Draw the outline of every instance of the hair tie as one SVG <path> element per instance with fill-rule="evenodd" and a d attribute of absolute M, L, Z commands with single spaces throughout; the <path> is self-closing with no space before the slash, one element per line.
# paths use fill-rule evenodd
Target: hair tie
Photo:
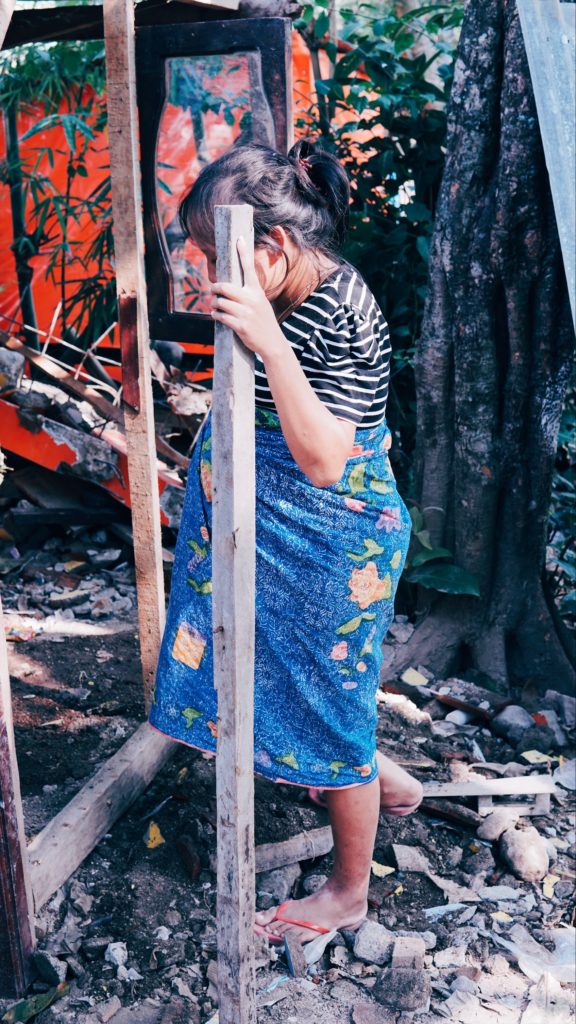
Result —
<path fill-rule="evenodd" d="M 312 166 L 310 159 L 306 158 L 298 157 L 298 163 L 308 172 L 311 170 Z"/>

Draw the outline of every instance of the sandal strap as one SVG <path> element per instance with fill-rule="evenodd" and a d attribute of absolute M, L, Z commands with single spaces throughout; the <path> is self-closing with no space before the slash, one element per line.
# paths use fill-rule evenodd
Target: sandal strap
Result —
<path fill-rule="evenodd" d="M 287 901 L 277 908 L 274 920 L 287 924 L 305 928 L 316 932 L 319 934 L 328 934 L 332 929 L 309 922 L 290 918 L 284 916 L 284 912 L 287 906 L 289 901 Z"/>

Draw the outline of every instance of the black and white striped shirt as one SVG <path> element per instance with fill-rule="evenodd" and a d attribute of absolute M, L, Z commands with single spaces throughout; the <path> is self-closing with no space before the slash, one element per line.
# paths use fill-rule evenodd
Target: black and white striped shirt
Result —
<path fill-rule="evenodd" d="M 350 265 L 342 265 L 330 274 L 279 326 L 290 343 L 309 382 L 321 401 L 338 417 L 351 422 L 363 429 L 376 427 L 384 419 L 388 394 L 391 351 L 388 326 L 376 301 L 358 272 Z M 256 406 L 276 410 L 262 361 L 256 357 Z"/>

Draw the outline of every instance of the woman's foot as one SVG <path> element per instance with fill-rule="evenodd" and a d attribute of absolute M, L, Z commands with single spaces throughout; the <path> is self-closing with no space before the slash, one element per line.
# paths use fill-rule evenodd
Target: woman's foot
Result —
<path fill-rule="evenodd" d="M 400 766 L 379 752 L 377 752 L 378 772 L 378 779 L 380 787 L 380 809 L 381 813 L 397 816 L 404 816 L 415 812 L 423 799 L 423 788 L 420 782 L 414 778 Z M 327 807 L 326 790 L 311 788 L 307 791 L 310 798 L 313 802 L 322 807 Z"/>
<path fill-rule="evenodd" d="M 312 895 L 299 900 L 292 900 L 280 906 L 256 914 L 255 933 L 267 936 L 270 942 L 281 942 L 288 931 L 302 943 L 308 942 L 318 937 L 319 931 L 305 927 L 306 922 L 319 926 L 324 931 L 342 928 L 357 928 L 364 921 L 367 911 L 366 898 L 351 891 L 339 890 L 329 882 Z"/>

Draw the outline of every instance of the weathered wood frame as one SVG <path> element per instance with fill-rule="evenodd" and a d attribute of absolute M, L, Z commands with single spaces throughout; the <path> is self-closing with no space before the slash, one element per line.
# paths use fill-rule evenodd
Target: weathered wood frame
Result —
<path fill-rule="evenodd" d="M 135 75 L 133 0 L 104 0 L 104 31 L 106 44 L 110 151 L 122 359 L 128 366 L 124 403 L 130 479 L 133 493 L 138 495 L 134 527 L 141 648 L 146 700 L 149 704 L 164 615 L 164 595 L 144 264 Z M 7 938 L 6 957 L 0 964 L 0 993 L 21 996 L 29 983 L 30 957 L 35 945 L 34 913 L 65 882 L 111 826 L 147 786 L 174 751 L 174 744 L 144 724 L 26 847 L 13 729 L 7 654 L 0 607 L 0 923 Z M 222 1024 L 255 1023 L 254 971 L 250 940 L 254 899 L 253 797 L 251 713 L 245 702 L 239 703 L 228 683 L 222 688 L 224 721 L 221 764 L 226 761 L 235 778 L 219 770 L 219 857 L 231 870 L 219 871 L 221 916 Z M 235 525 L 240 514 L 239 492 L 225 484 L 222 503 L 222 568 L 231 569 L 237 599 L 230 605 L 225 586 L 218 605 L 224 627 L 239 635 L 238 611 L 246 612 L 245 587 L 254 576 L 249 553 L 255 534 L 242 512 L 245 529 L 241 557 L 234 545 L 236 526 L 229 532 L 228 513 Z M 238 364 L 244 363 L 243 389 L 249 392 L 248 363 L 239 343 L 227 341 L 225 392 L 238 374 Z M 229 420 L 234 456 L 238 459 L 254 420 L 238 407 Z M 0 7 L 0 45 L 9 22 L 10 0 Z M 222 270 L 238 274 L 237 265 L 228 243 Z M 220 651 L 220 678 L 224 681 L 231 650 Z M 245 649 L 235 662 L 239 674 L 250 673 L 250 658 L 243 664 Z M 284 141 L 290 142 L 291 109 L 288 103 Z M 287 47 L 284 52 L 287 96 L 290 96 Z M 249 235 L 246 219 L 239 221 L 244 234 Z M 229 479 L 233 458 L 221 479 Z M 217 459 L 215 490 L 219 487 Z"/>

